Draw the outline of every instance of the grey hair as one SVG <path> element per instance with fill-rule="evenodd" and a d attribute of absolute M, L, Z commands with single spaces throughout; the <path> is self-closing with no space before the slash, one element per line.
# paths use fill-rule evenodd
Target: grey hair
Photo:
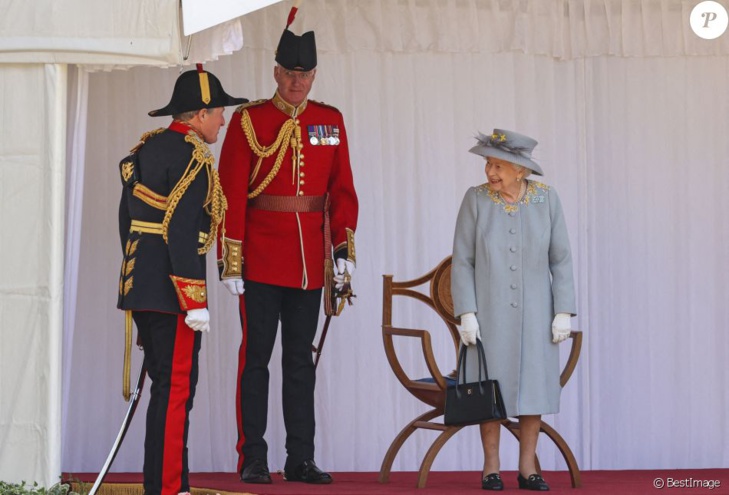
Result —
<path fill-rule="evenodd" d="M 533 172 L 531 169 L 525 166 L 517 164 L 506 159 L 503 159 L 499 158 L 499 160 L 503 160 L 505 162 L 509 163 L 514 169 L 517 173 L 522 172 L 523 172 L 522 178 L 525 178 L 531 175 Z M 488 161 L 488 157 L 486 157 L 486 161 Z"/>
<path fill-rule="evenodd" d="M 185 112 L 178 114 L 172 116 L 174 120 L 177 120 L 183 122 L 187 122 L 193 119 L 195 116 L 199 111 L 200 110 L 194 110 L 186 112 Z"/>
<path fill-rule="evenodd" d="M 517 172 L 523 172 L 522 178 L 525 178 L 531 175 L 533 171 L 527 167 L 510 162 L 509 161 L 514 168 Z"/>

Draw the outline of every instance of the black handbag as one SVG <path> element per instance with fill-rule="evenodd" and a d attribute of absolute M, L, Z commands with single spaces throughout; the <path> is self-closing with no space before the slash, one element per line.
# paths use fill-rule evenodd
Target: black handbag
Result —
<path fill-rule="evenodd" d="M 444 425 L 467 425 L 481 423 L 487 421 L 507 419 L 506 412 L 498 382 L 498 380 L 489 380 L 485 355 L 481 340 L 477 339 L 476 344 L 479 360 L 479 371 L 478 382 L 462 383 L 466 381 L 466 346 L 462 346 L 459 354 L 456 379 L 456 383 L 447 387 L 445 404 Z"/>

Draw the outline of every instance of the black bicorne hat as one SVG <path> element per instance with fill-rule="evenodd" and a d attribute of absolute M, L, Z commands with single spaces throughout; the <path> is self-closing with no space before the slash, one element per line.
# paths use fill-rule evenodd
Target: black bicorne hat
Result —
<path fill-rule="evenodd" d="M 293 34 L 288 28 L 293 21 L 298 8 L 296 4 L 291 10 L 289 14 L 286 27 L 283 32 L 276 51 L 275 61 L 284 68 L 291 70 L 308 71 L 314 69 L 317 65 L 317 58 L 315 36 L 313 31 L 307 32 L 300 36 Z"/>
<path fill-rule="evenodd" d="M 198 63 L 198 70 L 187 71 L 180 75 L 176 81 L 171 100 L 168 105 L 160 109 L 149 111 L 148 116 L 162 116 L 175 115 L 205 108 L 212 108 L 236 105 L 248 102 L 248 99 L 232 97 L 225 92 L 218 78 L 212 73 L 202 70 L 202 66 Z"/>

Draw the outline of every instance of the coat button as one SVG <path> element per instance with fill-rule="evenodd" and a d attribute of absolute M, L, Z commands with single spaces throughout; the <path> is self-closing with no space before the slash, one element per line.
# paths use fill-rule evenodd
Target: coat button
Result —
<path fill-rule="evenodd" d="M 303 179 L 299 181 L 300 186 L 301 185 L 304 185 L 305 183 L 305 182 Z"/>
<path fill-rule="evenodd" d="M 515 271 L 517 270 L 517 266 L 516 265 L 512 265 L 510 268 L 511 271 Z"/>
<path fill-rule="evenodd" d="M 516 247 L 512 246 L 511 248 L 510 246 L 510 252 L 515 253 L 517 251 Z"/>
<path fill-rule="evenodd" d="M 508 214 L 509 216 L 513 217 L 515 216 L 515 212 L 509 212 Z"/>
<path fill-rule="evenodd" d="M 517 285 L 516 284 L 512 284 L 511 283 L 510 288 L 514 290 L 517 289 Z"/>
<path fill-rule="evenodd" d="M 516 229 L 513 228 L 509 230 L 509 233 L 514 234 L 516 233 Z"/>
<path fill-rule="evenodd" d="M 516 302 L 513 302 L 512 301 L 511 306 L 515 308 L 519 306 L 518 305 Z"/>
<path fill-rule="evenodd" d="M 298 195 L 301 196 L 305 195 L 304 194 L 304 193 L 303 191 L 299 191 Z"/>

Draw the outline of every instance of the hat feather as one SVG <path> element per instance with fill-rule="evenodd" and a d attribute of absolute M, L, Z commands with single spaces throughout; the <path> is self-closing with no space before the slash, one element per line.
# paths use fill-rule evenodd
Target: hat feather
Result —
<path fill-rule="evenodd" d="M 291 25 L 294 20 L 300 4 L 301 0 L 295 0 L 293 5 L 288 16 L 286 27 L 287 28 Z"/>

